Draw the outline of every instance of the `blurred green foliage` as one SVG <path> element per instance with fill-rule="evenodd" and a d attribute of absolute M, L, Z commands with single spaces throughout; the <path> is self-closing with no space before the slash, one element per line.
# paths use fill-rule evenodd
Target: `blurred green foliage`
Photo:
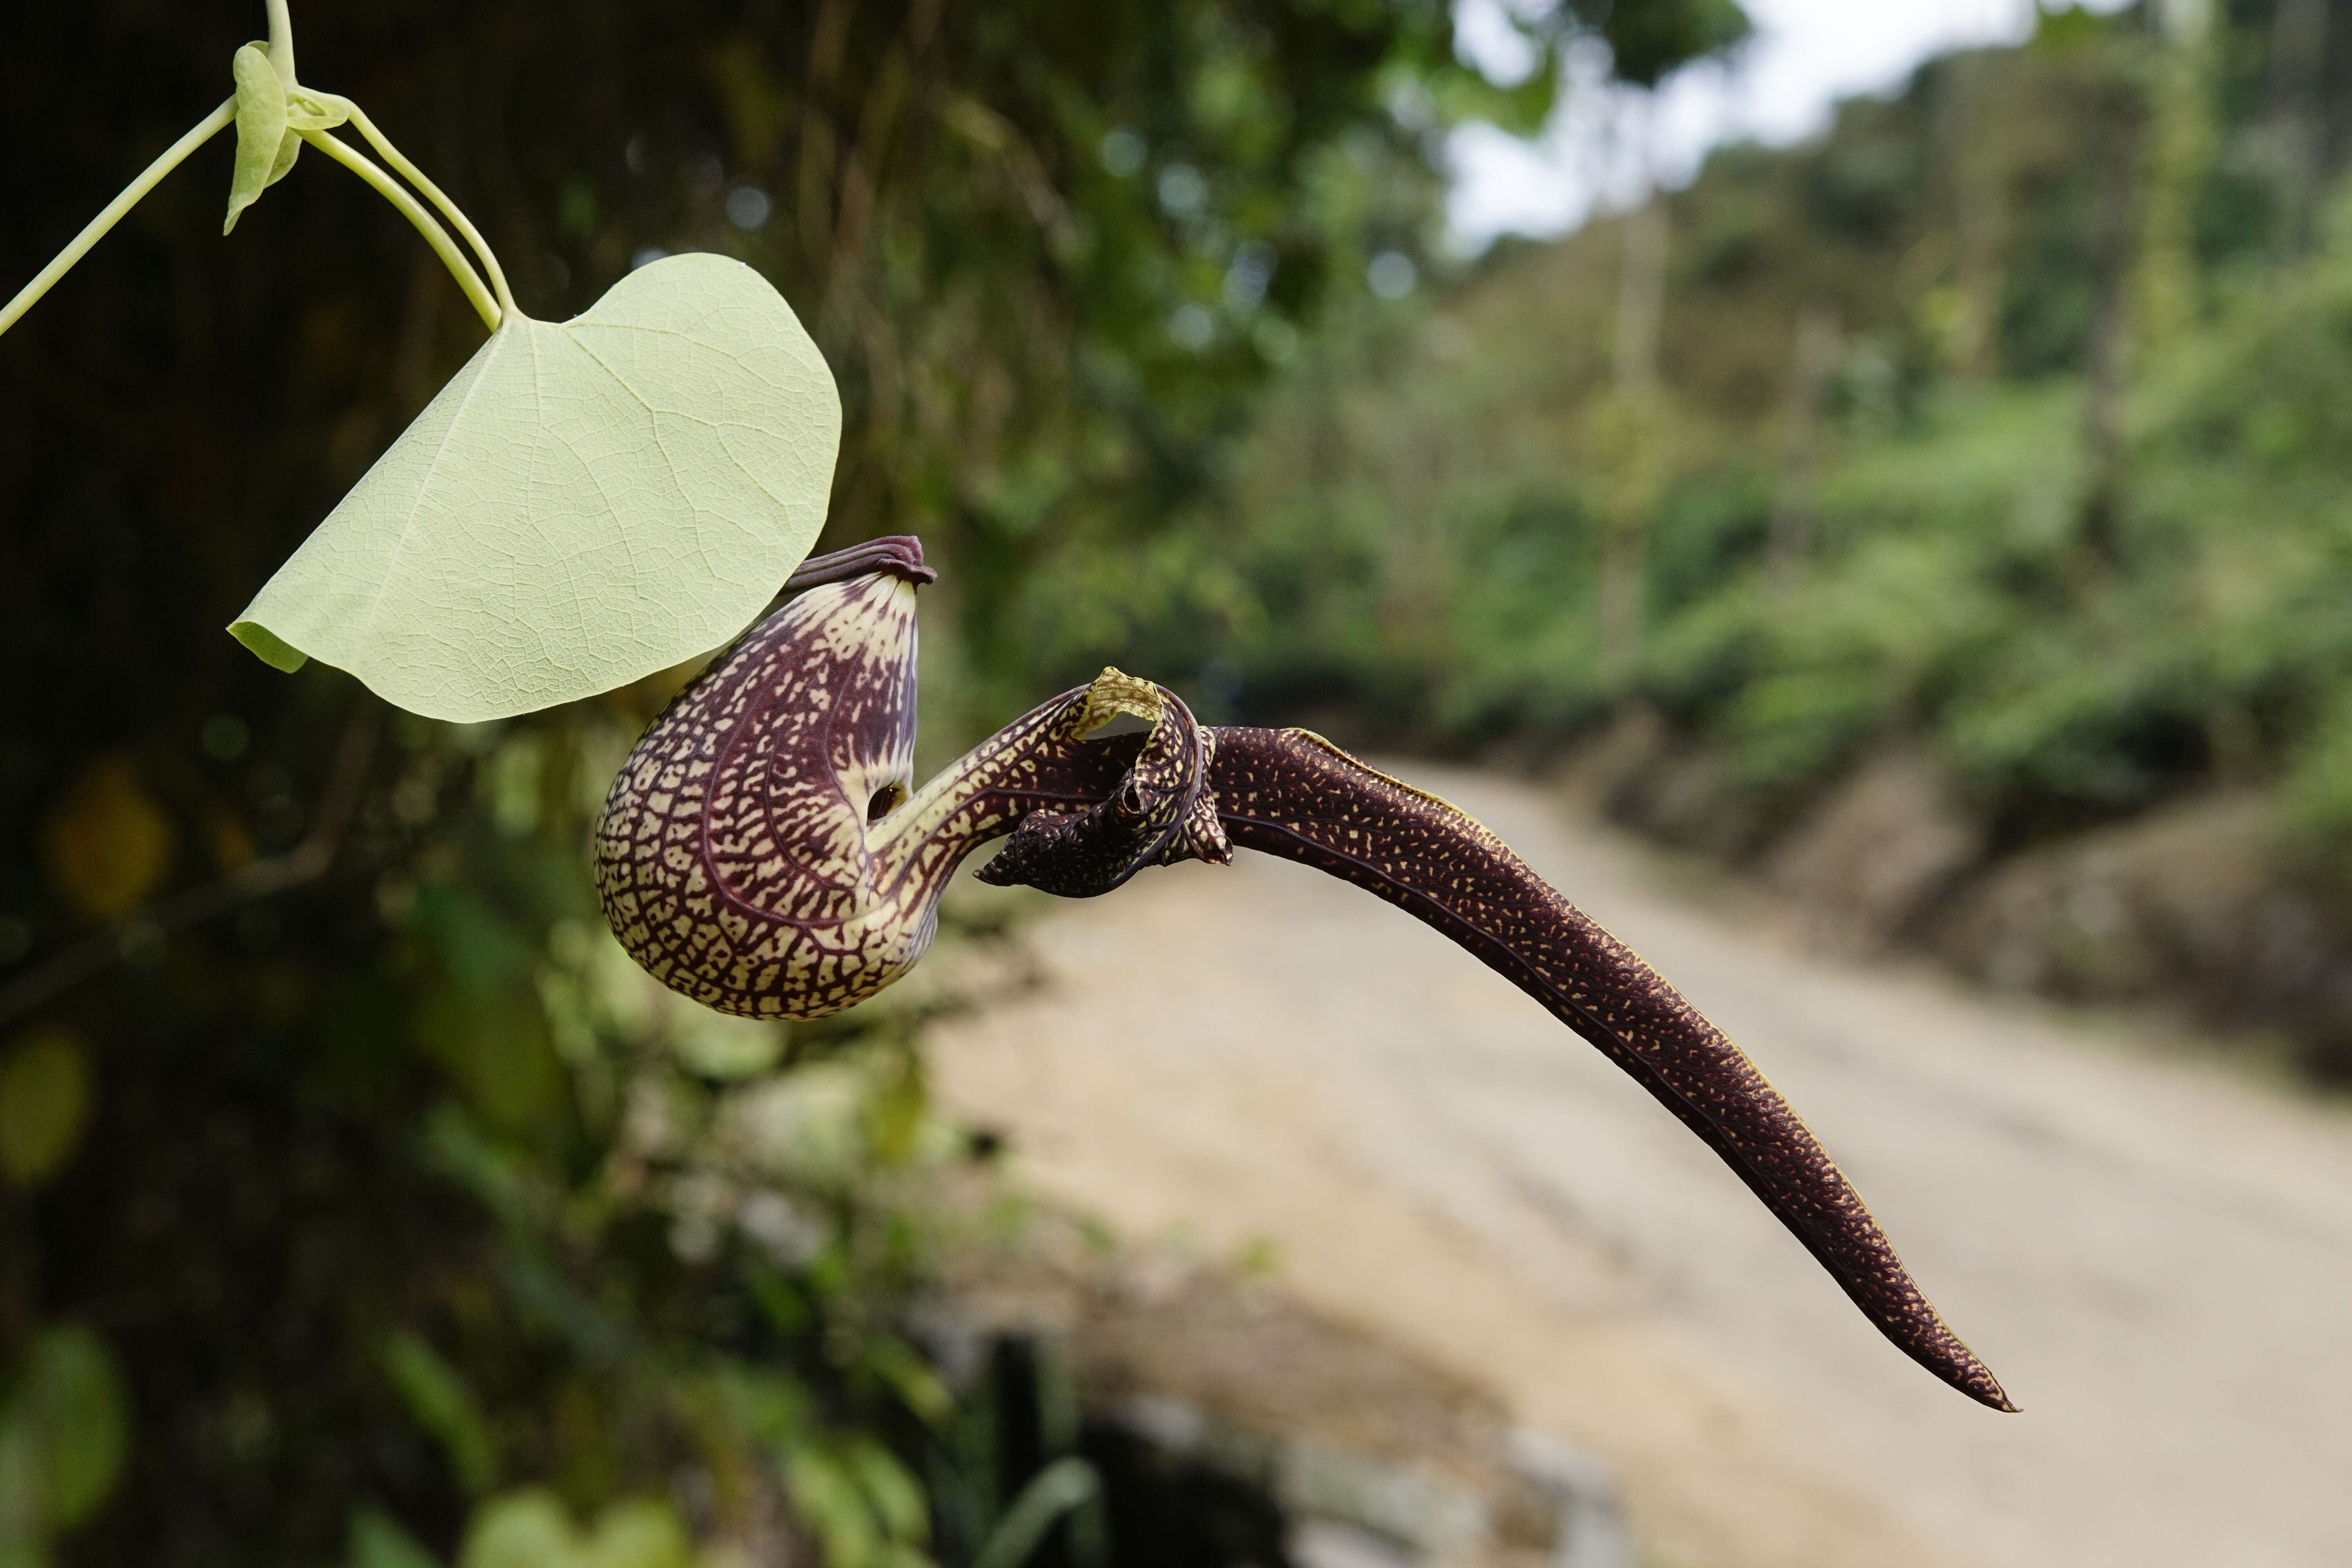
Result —
<path fill-rule="evenodd" d="M 2347 588 L 2343 408 L 2352 407 L 2352 230 L 2322 223 L 2311 247 L 2280 248 L 2264 163 L 2279 110 L 2262 93 L 2267 16 L 2245 10 L 2196 58 L 2194 112 L 2212 121 L 2215 154 L 2172 169 L 2192 213 L 2190 316 L 2168 336 L 2142 323 L 2129 344 L 2125 492 L 2112 542 L 2089 522 L 2097 474 L 2084 426 L 2102 261 L 2096 216 L 2103 167 L 2130 167 L 2150 210 L 2148 108 L 2175 49 L 2141 14 L 2050 13 L 2032 45 L 1934 60 L 1893 98 L 1849 102 L 1826 137 L 1796 150 L 1727 147 L 1671 202 L 1671 276 L 1661 361 L 1673 402 L 1670 470 L 1648 526 L 1640 668 L 1612 676 L 1595 648 L 1595 396 L 1606 384 L 1621 226 L 1606 219 L 1554 246 L 1507 242 L 1442 296 L 1354 310 L 1275 386 L 1186 551 L 1086 612 L 1123 637 L 1071 652 L 1069 668 L 1124 654 L 1143 667 L 1192 670 L 1209 710 L 1272 720 L 1318 714 L 1360 736 L 1428 745 L 1577 740 L 1636 703 L 1717 751 L 1763 832 L 1818 796 L 1875 745 L 1923 734 L 1950 761 L 2002 847 L 2027 844 L 2224 782 L 2275 782 L 2313 833 L 2352 846 L 2342 763 L 2352 661 L 2337 610 Z M 1792 456 L 1790 384 L 1800 317 L 1810 308 L 1839 324 L 1805 463 Z M 1961 341 L 1962 322 L 1980 306 L 1990 335 L 1979 349 Z M 1972 225 L 1999 241 L 1971 274 Z M 2144 264 L 2157 239 L 2144 236 L 2120 265 Z M 1168 581 L 1205 584 L 1179 603 Z"/>
<path fill-rule="evenodd" d="M 843 1568 L 969 1559 L 1026 1478 L 994 1462 L 919 1336 L 930 1262 L 954 1232 L 936 1196 L 963 1144 L 929 1113 L 915 1031 L 950 995 L 909 986 L 841 1020 L 784 1031 L 703 1015 L 646 982 L 605 936 L 584 877 L 583 832 L 614 766 L 684 671 L 549 715 L 466 728 L 410 721 L 329 669 L 278 676 L 218 630 L 478 342 L 478 327 L 428 252 L 364 189 L 310 160 L 220 239 L 226 144 L 199 154 L 0 344 L 0 642 L 14 679 L 0 755 L 0 1555 L 7 1563 L 656 1567 L 818 1559 Z M 1537 70 L 1507 90 L 1457 63 L 1442 0 L 1007 1 L 417 2 L 299 16 L 305 79 L 351 93 L 481 222 L 531 313 L 560 320 L 658 251 L 723 250 L 765 271 L 813 330 L 842 384 L 848 420 L 828 542 L 920 531 L 949 575 L 928 599 L 930 750 L 961 745 L 1029 705 L 1080 645 L 1118 639 L 1139 585 L 1171 616 L 1227 604 L 1235 584 L 1187 531 L 1262 384 L 1365 295 L 1367 262 L 1392 251 L 1432 266 L 1438 135 L 1465 114 L 1537 126 L 1572 25 L 1536 19 Z M 0 275 L 26 276 L 206 103 L 260 8 L 101 0 L 19 16 L 0 79 L 22 133 L 0 144 Z M 1617 25 L 1690 0 L 1626 0 Z"/>
<path fill-rule="evenodd" d="M 2352 406 L 2352 198 L 2342 186 L 2350 52 L 2332 47 L 2305 72 L 2273 58 L 2280 16 L 2249 0 L 2197 34 L 2180 8 L 2045 9 L 2029 43 L 1930 60 L 1897 92 L 1843 104 L 1827 134 L 1799 148 L 1723 147 L 1668 204 L 1668 274 L 1660 355 L 1664 470 L 1642 500 L 1638 658 L 1609 658 L 1600 634 L 1606 535 L 1627 504 L 1609 392 L 1627 223 L 1606 216 L 1559 243 L 1503 242 L 1442 288 L 1402 301 L 1351 300 L 1276 378 L 1186 527 L 1083 574 L 1083 600 L 1034 605 L 1035 647 L 1062 676 L 1109 660 L 1173 677 L 1212 718 L 1315 724 L 1365 744 L 1622 757 L 1621 742 L 1680 772 L 1676 805 L 1626 809 L 1734 857 L 1767 854 L 1881 756 L 1927 755 L 1952 787 L 1981 872 L 2091 830 L 2228 795 L 2261 802 L 2267 906 L 2180 915 L 2212 931 L 2161 936 L 2206 967 L 2164 960 L 2233 1025 L 2275 1024 L 2326 1072 L 2352 1065 L 2352 647 L 2341 607 L 2352 588 L 2345 411 Z M 2330 38 L 2352 37 L 2352 5 L 2326 8 Z"/>
<path fill-rule="evenodd" d="M 83 1324 L 65 1323 L 45 1329 L 26 1346 L 0 1399 L 0 1563 L 10 1568 L 44 1568 L 58 1538 L 87 1520 L 106 1500 L 123 1466 L 128 1418 L 120 1373 L 100 1339 Z"/>

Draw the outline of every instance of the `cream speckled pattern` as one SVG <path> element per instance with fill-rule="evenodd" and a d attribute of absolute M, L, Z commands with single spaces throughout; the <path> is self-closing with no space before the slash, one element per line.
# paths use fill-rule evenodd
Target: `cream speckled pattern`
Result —
<path fill-rule="evenodd" d="M 613 784 L 594 835 L 595 879 L 609 923 L 629 953 L 667 985 L 722 1012 L 803 1020 L 835 1013 L 876 994 L 915 964 L 934 937 L 937 900 L 956 867 L 973 847 L 1034 818 L 1013 865 L 1045 851 L 1041 885 L 1073 897 L 1109 890 L 1146 864 L 1187 857 L 1229 858 L 1202 783 L 1210 742 L 1172 695 L 1116 671 L 1039 707 L 908 795 L 915 723 L 915 594 L 920 551 L 906 541 L 910 556 L 843 582 L 821 582 L 775 614 L 682 692 L 640 742 Z M 1089 743 L 1084 737 L 1122 712 L 1151 720 L 1149 734 Z M 841 553 L 845 564 L 866 565 L 877 558 L 872 545 Z"/>

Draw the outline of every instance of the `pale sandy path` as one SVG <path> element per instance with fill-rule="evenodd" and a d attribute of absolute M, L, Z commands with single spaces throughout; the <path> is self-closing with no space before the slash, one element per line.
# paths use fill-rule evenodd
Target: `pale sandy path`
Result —
<path fill-rule="evenodd" d="M 1316 872 L 1245 854 L 1234 868 L 1155 870 L 1109 899 L 1052 908 L 1032 933 L 1051 981 L 1039 994 L 939 1031 L 933 1069 L 950 1109 L 1008 1131 L 1026 1180 L 1138 1237 L 1179 1236 L 1213 1253 L 1269 1240 L 1293 1289 L 1496 1386 L 1530 1420 L 1615 1461 L 1654 1555 L 1708 1568 L 2018 1563 L 2034 1568 L 2310 1568 L 2352 1563 L 2352 1120 L 2033 1009 L 1986 1001 L 1925 977 L 1838 965 L 1793 952 L 1736 895 L 1676 892 L 1652 861 L 1510 782 L 1421 766 L 1409 771 L 1492 825 L 1549 878 L 1642 952 L 1750 1051 L 1838 1156 L 1948 1318 L 2000 1374 L 2027 1414 L 2004 1418 L 1969 1405 L 1888 1349 L 1738 1182 L 1633 1084 L 1501 980 L 1407 917 Z"/>

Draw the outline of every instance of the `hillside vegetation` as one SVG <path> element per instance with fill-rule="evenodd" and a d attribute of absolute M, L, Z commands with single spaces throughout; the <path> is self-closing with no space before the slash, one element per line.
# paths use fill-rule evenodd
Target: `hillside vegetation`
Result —
<path fill-rule="evenodd" d="M 1653 392 L 1619 363 L 1632 221 L 1609 218 L 1554 245 L 1506 244 L 1454 286 L 1358 316 L 1275 387 L 1212 515 L 1175 542 L 1118 650 L 1158 668 L 1190 668 L 1212 710 L 1327 723 L 1366 742 L 1573 755 L 1620 812 L 1659 832 L 1759 864 L 1866 936 L 1921 936 L 1992 979 L 2081 996 L 2194 995 L 2238 1022 L 2284 1027 L 2315 1067 L 2352 1062 L 2352 978 L 2341 911 L 2352 868 L 2352 213 L 2329 198 L 2325 72 L 2301 77 L 2273 60 L 2273 17 L 2242 8 L 2203 38 L 2163 32 L 2147 15 L 2047 14 L 2030 45 L 1936 59 L 1891 99 L 1848 102 L 1825 137 L 1796 150 L 1727 147 L 1672 198 Z"/>

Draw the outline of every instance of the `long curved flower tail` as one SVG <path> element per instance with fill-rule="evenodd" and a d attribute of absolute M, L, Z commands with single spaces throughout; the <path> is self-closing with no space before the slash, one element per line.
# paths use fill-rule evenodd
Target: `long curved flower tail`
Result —
<path fill-rule="evenodd" d="M 1815 1257 L 1890 1342 L 1952 1386 L 1996 1410 L 2014 1410 L 1992 1373 L 1951 1332 L 1911 1278 L 1859 1196 L 1804 1123 L 1738 1047 L 1629 949 L 1570 903 L 1482 825 L 1444 802 L 1380 773 L 1304 730 L 1217 729 L 1211 775 L 1218 813 L 1234 844 L 1307 864 L 1361 887 L 1439 930 L 1534 997 L 1627 1072 L 1714 1150 Z"/>
<path fill-rule="evenodd" d="M 1035 709 L 909 795 L 914 710 L 914 586 L 933 577 L 914 539 L 892 537 L 807 562 L 787 586 L 811 589 L 751 631 L 673 701 L 616 775 L 595 835 L 596 882 L 608 921 L 625 949 L 662 982 L 718 1009 L 756 1016 L 813 1018 L 855 1005 L 907 972 L 929 943 L 938 897 L 959 861 L 983 840 L 1013 835 L 982 878 L 1083 898 L 1114 889 L 1146 866 L 1189 858 L 1225 861 L 1234 844 L 1306 863 L 1362 887 L 1433 925 L 1538 1000 L 1640 1082 L 1729 1163 L 1894 1343 L 1956 1387 L 1996 1409 L 2012 1409 L 1993 1374 L 1943 1325 L 1845 1178 L 1794 1112 L 1738 1049 L 1636 956 L 1575 909 L 1486 829 L 1444 802 L 1379 773 L 1303 730 L 1202 729 L 1172 692 L 1113 670 Z M 1144 733 L 1102 733 L 1119 716 L 1148 721 Z"/>

